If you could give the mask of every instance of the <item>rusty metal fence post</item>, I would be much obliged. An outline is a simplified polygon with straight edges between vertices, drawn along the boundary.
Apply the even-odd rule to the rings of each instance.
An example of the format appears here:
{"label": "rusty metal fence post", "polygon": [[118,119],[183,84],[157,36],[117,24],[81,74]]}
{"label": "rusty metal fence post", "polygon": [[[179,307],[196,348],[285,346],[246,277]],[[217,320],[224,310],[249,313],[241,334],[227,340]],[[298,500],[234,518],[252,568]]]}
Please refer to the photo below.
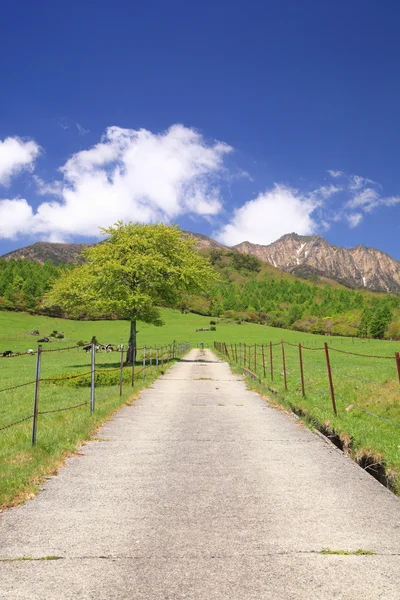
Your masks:
{"label": "rusty metal fence post", "polygon": [[266,374],[265,359],[264,350],[264,346],[262,343],[261,348],[262,354],[262,358],[263,374],[264,378],[266,378]]}
{"label": "rusty metal fence post", "polygon": [[400,357],[399,352],[397,352],[395,353],[395,357],[397,368],[397,370],[399,382],[400,384]]}
{"label": "rusty metal fence post", "polygon": [[302,392],[302,396],[305,397],[305,387],[304,376],[303,365],[302,350],[302,346],[300,342],[298,346],[299,348],[299,356],[300,368],[301,380]]}
{"label": "rusty metal fence post", "polygon": [[333,409],[334,414],[337,415],[337,410],[336,405],[334,388],[331,369],[329,354],[329,351],[327,342],[324,343],[326,358],[327,366],[329,382]]}
{"label": "rusty metal fence post", "polygon": [[271,381],[273,381],[273,352],[272,341],[270,341],[270,369]]}
{"label": "rusty metal fence post", "polygon": [[[135,371],[136,353],[136,347],[133,347],[132,354],[132,363],[131,380],[131,384],[133,388],[134,386]],[[129,357],[129,354],[128,355]]]}
{"label": "rusty metal fence post", "polygon": [[124,356],[124,352],[125,351],[121,350],[120,363],[120,373],[119,382],[120,394],[119,392],[120,397],[122,396],[123,380],[123,366]]}
{"label": "rusty metal fence post", "polygon": [[32,434],[32,445],[36,444],[37,425],[38,415],[39,391],[40,382],[41,360],[42,347],[40,344],[38,347],[36,365],[35,387],[34,394],[34,406],[33,411]]}
{"label": "rusty metal fence post", "polygon": [[288,387],[287,386],[287,381],[286,366],[285,355],[284,340],[281,340],[282,352],[282,361],[283,367],[284,383],[285,389],[287,392]]}
{"label": "rusty metal fence post", "polygon": [[91,347],[91,379],[90,402],[90,412],[92,415],[95,409],[95,363],[96,347],[95,343],[92,342]]}

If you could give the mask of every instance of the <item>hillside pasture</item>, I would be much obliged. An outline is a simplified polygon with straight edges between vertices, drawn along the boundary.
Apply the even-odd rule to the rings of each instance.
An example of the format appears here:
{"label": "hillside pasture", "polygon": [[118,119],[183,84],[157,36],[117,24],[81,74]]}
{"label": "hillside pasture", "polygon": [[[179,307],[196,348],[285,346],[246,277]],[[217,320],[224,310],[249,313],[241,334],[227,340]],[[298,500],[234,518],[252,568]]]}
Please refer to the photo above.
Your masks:
{"label": "hillside pasture", "polygon": [[[156,347],[165,346],[174,340],[190,342],[192,346],[204,345],[213,348],[216,340],[227,344],[258,345],[256,369],[268,385],[279,393],[279,401],[323,426],[328,433],[334,431],[360,460],[385,464],[395,488],[399,490],[400,454],[400,429],[383,418],[400,424],[400,387],[393,353],[400,350],[399,342],[367,340],[307,334],[248,323],[239,324],[226,319],[218,319],[161,308],[165,325],[161,327],[139,323],[138,346]],[[40,411],[45,411],[86,403],[79,408],[39,416],[37,446],[31,448],[31,419],[0,432],[0,505],[4,506],[24,499],[37,488],[42,478],[61,464],[66,454],[73,452],[81,440],[87,439],[110,414],[156,377],[155,368],[144,381],[140,376],[133,390],[125,383],[122,398],[119,397],[118,378],[119,353],[100,353],[96,355],[97,368],[111,372],[113,377],[98,388],[95,414],[91,417],[88,407],[90,388],[77,386],[74,380],[63,385],[43,381],[40,392]],[[38,338],[28,333],[36,328],[43,337],[55,330],[63,332],[66,338],[42,345],[44,350],[66,349],[60,352],[44,352],[42,356],[42,378],[79,375],[90,371],[90,356],[81,348],[65,349],[80,341],[89,342],[94,335],[100,343],[126,344],[129,331],[129,322],[116,320],[102,321],[75,321],[2,311],[0,315],[0,354],[5,351],[25,352],[30,348],[36,351]],[[0,393],[0,428],[32,414],[36,356],[0,357],[0,390],[29,382],[27,386]],[[304,367],[306,383],[306,397],[302,399],[297,344],[301,343],[311,348],[322,348],[326,341],[330,345],[333,378],[337,394],[338,417],[333,415],[324,352],[320,350],[304,350]],[[288,375],[288,392],[283,389],[281,346],[273,348],[274,380],[270,382],[268,366],[264,379],[259,345],[277,344],[283,339],[289,344],[285,345]],[[342,353],[342,351],[377,356],[390,356],[394,359],[370,359]],[[216,320],[216,331],[195,331],[210,327],[210,320]],[[259,389],[274,399],[274,394],[264,386]],[[124,376],[128,382],[131,372],[127,367]],[[378,419],[358,409],[383,417]],[[268,350],[265,348],[265,360],[268,365]],[[255,369],[251,355],[249,368]],[[139,351],[138,364],[143,356]]]}

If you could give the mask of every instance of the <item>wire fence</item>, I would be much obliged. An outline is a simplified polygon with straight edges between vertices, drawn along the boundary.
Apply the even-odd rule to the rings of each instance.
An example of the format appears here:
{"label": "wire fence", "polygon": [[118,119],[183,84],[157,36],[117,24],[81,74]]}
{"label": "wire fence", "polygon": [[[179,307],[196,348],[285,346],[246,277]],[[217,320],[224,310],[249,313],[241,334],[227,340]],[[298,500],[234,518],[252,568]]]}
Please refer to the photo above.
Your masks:
{"label": "wire fence", "polygon": [[348,415],[353,409],[400,429],[400,359],[399,352],[394,352],[392,356],[361,353],[330,347],[327,342],[321,347],[296,344],[282,340],[276,343],[256,344],[214,342],[215,349],[229,360],[242,368],[244,374],[258,380],[272,391],[278,393],[293,393],[305,399],[312,400],[316,408],[321,400],[325,408],[330,401],[332,413],[336,416],[341,412]]}
{"label": "wire fence", "polygon": [[[99,401],[113,394],[123,395],[124,386],[129,385],[132,390],[139,379],[143,382],[149,376],[157,376],[174,361],[178,359],[190,349],[189,342],[175,342],[158,346],[135,347],[119,345],[116,351],[110,345],[101,347],[93,343],[85,346],[82,353],[82,346],[70,346],[66,348],[44,349],[40,344],[35,352],[14,353],[3,358],[21,358],[19,373],[14,363],[10,363],[9,378],[20,379],[23,373],[31,371],[34,377],[27,381],[17,382],[13,385],[1,386],[1,376],[5,377],[4,368],[0,373],[0,433],[31,420],[32,427],[31,444],[36,445],[39,417],[79,409],[86,407],[93,414]],[[60,353],[68,351],[74,359],[74,364],[60,364],[59,360],[45,357],[56,352]],[[56,386],[71,385],[68,394],[57,394]],[[61,370],[61,374],[50,376],[43,376],[46,369]],[[25,356],[34,354],[35,359],[34,364],[23,362]],[[75,394],[75,402],[66,405],[66,397],[74,399],[74,392],[80,387],[80,394]],[[31,411],[26,410],[30,395],[33,406]],[[72,368],[82,370],[77,373],[64,372]],[[85,400],[77,402],[85,392],[87,388],[87,395]],[[99,363],[99,352],[103,359],[104,363]],[[103,393],[98,393],[102,387],[106,388]]]}

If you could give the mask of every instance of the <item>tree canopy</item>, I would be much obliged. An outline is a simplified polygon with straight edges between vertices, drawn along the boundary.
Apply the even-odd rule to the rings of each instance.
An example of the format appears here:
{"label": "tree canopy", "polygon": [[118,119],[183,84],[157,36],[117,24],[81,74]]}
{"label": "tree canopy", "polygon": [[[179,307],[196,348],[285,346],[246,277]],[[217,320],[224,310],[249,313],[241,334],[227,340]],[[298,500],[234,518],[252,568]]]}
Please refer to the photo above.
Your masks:
{"label": "tree canopy", "polygon": [[90,314],[91,311],[106,313],[114,313],[120,318],[130,320],[133,325],[129,342],[135,346],[136,320],[157,325],[162,325],[158,307],[164,305],[171,307],[178,307],[185,295],[195,293],[206,293],[217,276],[208,260],[198,254],[195,248],[195,240],[173,225],[169,226],[162,224],[144,225],[119,222],[113,226],[101,231],[108,236],[104,242],[86,249],[82,255],[85,262],[76,267],[57,280],[47,298],[47,303],[59,306],[73,316],[83,311]]}

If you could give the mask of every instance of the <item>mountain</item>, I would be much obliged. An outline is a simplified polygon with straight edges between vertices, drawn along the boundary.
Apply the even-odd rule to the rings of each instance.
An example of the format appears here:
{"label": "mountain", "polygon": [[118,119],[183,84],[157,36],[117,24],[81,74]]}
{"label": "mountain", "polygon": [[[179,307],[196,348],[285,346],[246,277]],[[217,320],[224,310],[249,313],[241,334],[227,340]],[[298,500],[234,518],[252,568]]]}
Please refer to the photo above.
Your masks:
{"label": "mountain", "polygon": [[[300,236],[295,233],[287,234],[269,245],[254,244],[246,241],[230,248],[202,234],[186,232],[197,239],[199,249],[204,250],[208,249],[236,251],[242,254],[251,254],[281,271],[285,271],[298,277],[307,278],[317,277],[332,280],[351,288],[400,294],[400,262],[381,251],[361,245],[351,249],[330,245],[322,236]],[[40,242],[9,253],[3,256],[6,260],[19,258],[42,263],[49,260],[55,264],[63,264],[75,262],[78,256],[90,244],[65,244],[45,242]]]}
{"label": "mountain", "polygon": [[400,262],[381,251],[361,245],[351,249],[330,245],[322,236],[302,236],[292,233],[283,236],[275,242],[269,245],[258,245],[245,241],[231,248],[245,254],[253,254],[261,260],[269,263],[280,269],[301,277],[307,277],[315,275],[330,278],[350,288],[366,289],[374,291],[400,293]]}
{"label": "mountain", "polygon": [[75,263],[79,254],[91,244],[75,243],[70,244],[64,243],[38,242],[23,248],[15,250],[4,255],[0,258],[7,260],[11,260],[24,259],[31,262],[36,262],[43,263],[47,260],[51,261],[55,265]]}

